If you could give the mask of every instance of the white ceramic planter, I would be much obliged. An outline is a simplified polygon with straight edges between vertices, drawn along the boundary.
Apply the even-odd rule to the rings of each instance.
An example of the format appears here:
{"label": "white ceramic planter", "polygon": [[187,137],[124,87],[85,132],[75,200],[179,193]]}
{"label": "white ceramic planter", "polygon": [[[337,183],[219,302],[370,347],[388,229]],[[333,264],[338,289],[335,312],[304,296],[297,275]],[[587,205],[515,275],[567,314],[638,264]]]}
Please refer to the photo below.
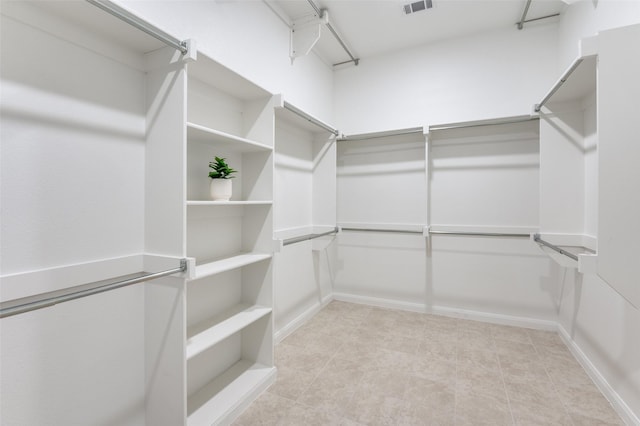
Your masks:
{"label": "white ceramic planter", "polygon": [[211,196],[214,201],[229,201],[232,195],[232,179],[211,179],[210,184],[210,192]]}

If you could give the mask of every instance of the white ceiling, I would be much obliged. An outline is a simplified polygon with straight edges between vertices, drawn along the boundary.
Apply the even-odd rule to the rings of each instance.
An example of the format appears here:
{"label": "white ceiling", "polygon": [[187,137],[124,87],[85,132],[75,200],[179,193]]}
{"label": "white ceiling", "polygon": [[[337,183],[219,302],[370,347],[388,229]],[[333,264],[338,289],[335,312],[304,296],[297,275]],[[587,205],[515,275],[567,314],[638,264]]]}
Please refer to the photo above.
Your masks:
{"label": "white ceiling", "polygon": [[[509,28],[518,31],[516,23],[521,19],[527,0],[433,0],[433,8],[407,15],[403,12],[403,5],[417,0],[312,0],[319,8],[329,10],[329,21],[355,56],[360,59],[450,38],[465,36],[485,31]],[[351,59],[327,28],[323,26],[321,39],[313,49],[328,63],[335,64]],[[270,3],[291,22],[296,19],[315,12],[308,0],[271,0]],[[569,0],[533,0],[527,14],[527,19],[561,13]],[[559,19],[552,18],[527,25],[537,25]]]}

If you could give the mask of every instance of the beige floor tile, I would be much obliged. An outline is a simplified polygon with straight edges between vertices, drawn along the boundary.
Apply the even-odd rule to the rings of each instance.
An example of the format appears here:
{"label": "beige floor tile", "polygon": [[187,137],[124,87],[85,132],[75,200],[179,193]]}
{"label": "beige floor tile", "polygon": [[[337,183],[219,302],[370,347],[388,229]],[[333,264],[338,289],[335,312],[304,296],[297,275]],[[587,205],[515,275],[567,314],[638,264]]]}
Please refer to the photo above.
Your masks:
{"label": "beige floor tile", "polygon": [[295,405],[294,401],[273,394],[269,392],[265,392],[255,401],[249,407],[233,424],[237,426],[253,426],[257,425],[266,426],[276,425],[289,409]]}
{"label": "beige floor tile", "polygon": [[253,404],[234,424],[239,425],[338,425],[351,426],[374,425],[449,425],[589,426],[623,425],[621,420],[568,349],[557,333],[491,324],[455,318],[380,308],[333,301],[301,328],[275,347],[275,354],[278,378],[275,384]]}
{"label": "beige floor tile", "polygon": [[527,343],[510,340],[506,340],[498,338],[495,338],[495,345],[496,351],[499,355],[510,356],[521,356],[539,358],[539,357],[532,343]]}
{"label": "beige floor tile", "polygon": [[396,419],[396,426],[454,426],[455,422],[454,411],[439,410],[435,410],[431,407],[409,403],[409,406],[399,413]]}
{"label": "beige floor tile", "polygon": [[457,342],[451,339],[447,341],[442,341],[424,340],[419,343],[416,353],[416,355],[429,360],[437,360],[441,359],[446,360],[456,360],[457,352]]}
{"label": "beige floor tile", "polygon": [[483,394],[477,394],[471,393],[469,394],[456,392],[455,421],[456,426],[471,425],[475,426],[482,425],[494,426],[505,425],[513,425],[512,416],[506,401],[498,400],[494,399]]}
{"label": "beige floor tile", "polygon": [[519,426],[574,426],[571,419],[562,405],[556,405],[540,404],[532,402],[511,401],[510,404],[515,424]]}
{"label": "beige floor tile", "polygon": [[440,414],[445,417],[449,416],[453,418],[455,403],[455,390],[452,386],[420,377],[412,376],[408,380],[403,399],[416,406],[421,406],[429,409],[435,413]]}
{"label": "beige floor tile", "polygon": [[581,417],[597,419],[605,423],[614,423],[620,421],[619,417],[615,412],[608,400],[598,391],[594,385],[571,388],[564,388],[559,391],[560,397],[567,410],[572,417]]}
{"label": "beige floor tile", "polygon": [[416,357],[413,367],[412,375],[444,384],[448,386],[454,387],[456,382],[457,369],[455,360],[427,360],[420,357]]}
{"label": "beige floor tile", "polygon": [[465,395],[482,395],[507,404],[507,396],[504,383],[501,374],[479,370],[464,370],[458,369],[456,383],[456,396]]}
{"label": "beige floor tile", "polygon": [[556,390],[554,385],[549,380],[545,381],[536,381],[524,382],[520,381],[512,382],[505,378],[505,387],[509,401],[513,403],[515,401],[525,403],[537,404],[538,405],[563,408],[564,407]]}
{"label": "beige floor tile", "polygon": [[409,408],[409,403],[397,397],[379,395],[370,393],[366,390],[359,390],[353,397],[345,410],[345,417],[358,422],[369,425],[395,425],[401,413],[406,412]]}
{"label": "beige floor tile", "polygon": [[373,396],[378,396],[402,398],[404,394],[409,378],[409,374],[402,374],[393,369],[388,369],[386,370],[366,371],[358,384],[358,393],[366,393]]}
{"label": "beige floor tile", "polygon": [[305,371],[297,370],[284,366],[278,368],[276,382],[268,390],[273,394],[293,400],[295,400],[309,387],[316,377],[316,375]]}
{"label": "beige floor tile", "polygon": [[308,426],[339,426],[342,422],[342,417],[329,411],[313,407],[306,406],[302,404],[295,404],[284,414],[277,424],[279,426],[299,426],[303,425]]}
{"label": "beige floor tile", "polygon": [[508,326],[502,325],[493,325],[491,328],[492,336],[496,339],[512,341],[523,343],[531,344],[533,343],[529,334],[528,329],[519,327]]}
{"label": "beige floor tile", "polygon": [[458,336],[457,344],[458,348],[463,350],[468,349],[484,350],[495,351],[495,343],[492,335],[485,332],[473,330],[458,330],[457,336]]}
{"label": "beige floor tile", "polygon": [[500,373],[500,365],[498,356],[495,351],[488,349],[480,349],[471,347],[469,348],[461,348],[457,350],[456,359],[458,368],[464,370],[478,370],[489,371],[497,373]]}
{"label": "beige floor tile", "polygon": [[550,379],[545,368],[545,366],[537,357],[515,356],[509,356],[499,355],[501,370],[505,381],[524,383],[528,383],[537,381],[544,382],[550,382]]}
{"label": "beige floor tile", "polygon": [[358,382],[351,382],[332,377],[320,376],[298,397],[298,402],[302,403],[306,405],[330,411],[339,415],[343,415],[345,409],[353,396],[358,389]]}
{"label": "beige floor tile", "polygon": [[408,353],[384,348],[380,348],[371,353],[371,357],[364,366],[370,371],[389,371],[396,372],[400,374],[409,375],[413,373],[414,368],[416,361],[416,356]]}

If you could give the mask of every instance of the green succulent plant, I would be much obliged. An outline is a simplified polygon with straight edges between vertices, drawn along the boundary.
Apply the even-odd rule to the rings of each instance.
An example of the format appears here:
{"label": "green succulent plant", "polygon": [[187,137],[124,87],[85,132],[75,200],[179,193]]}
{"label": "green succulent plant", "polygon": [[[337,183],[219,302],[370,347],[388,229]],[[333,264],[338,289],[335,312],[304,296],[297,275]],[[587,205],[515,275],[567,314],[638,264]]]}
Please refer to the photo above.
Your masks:
{"label": "green succulent plant", "polygon": [[209,177],[213,179],[228,179],[233,178],[232,174],[238,172],[227,165],[225,158],[221,158],[216,156],[214,161],[210,162],[209,167],[214,170],[209,172]]}

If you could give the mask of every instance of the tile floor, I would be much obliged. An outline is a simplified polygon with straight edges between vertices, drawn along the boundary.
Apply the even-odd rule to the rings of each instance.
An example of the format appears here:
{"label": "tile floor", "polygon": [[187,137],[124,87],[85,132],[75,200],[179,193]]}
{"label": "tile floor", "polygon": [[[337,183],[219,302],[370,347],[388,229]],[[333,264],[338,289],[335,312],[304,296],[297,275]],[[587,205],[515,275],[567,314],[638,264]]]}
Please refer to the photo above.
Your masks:
{"label": "tile floor", "polygon": [[579,426],[624,424],[575,359],[556,333],[333,301],[305,325],[276,346],[277,381],[236,420],[235,425],[483,425],[570,425]]}

